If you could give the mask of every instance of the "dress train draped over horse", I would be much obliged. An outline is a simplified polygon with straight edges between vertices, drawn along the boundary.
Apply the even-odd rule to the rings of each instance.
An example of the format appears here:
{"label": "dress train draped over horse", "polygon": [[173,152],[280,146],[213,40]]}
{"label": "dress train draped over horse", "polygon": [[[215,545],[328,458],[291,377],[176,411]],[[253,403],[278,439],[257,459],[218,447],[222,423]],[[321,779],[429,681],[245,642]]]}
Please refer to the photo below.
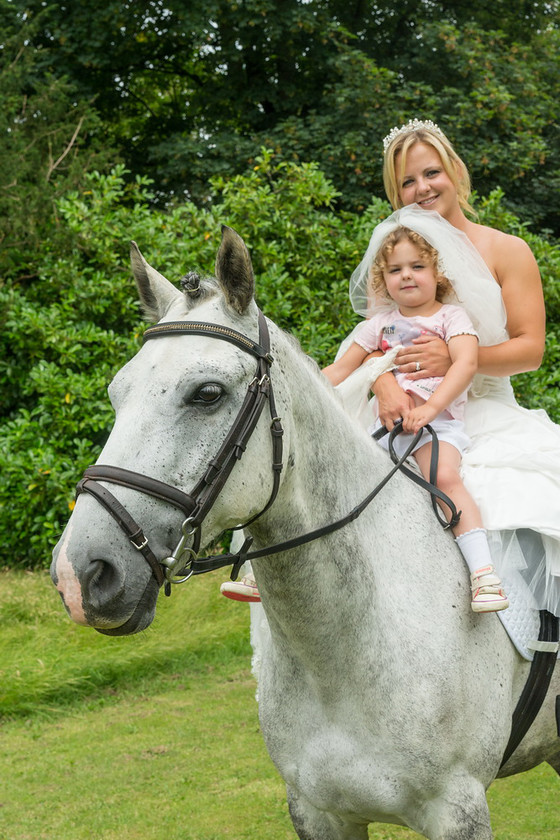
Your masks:
{"label": "dress train draped over horse", "polygon": [[[560,427],[551,421],[544,410],[527,410],[517,403],[509,377],[495,377],[477,374],[471,386],[465,416],[466,430],[472,442],[462,461],[462,474],[465,485],[479,506],[496,567],[505,581],[511,581],[514,597],[533,609],[545,609],[560,617]],[[479,335],[481,345],[490,346],[507,341],[506,314],[500,287],[468,237],[434,212],[411,205],[397,211],[375,228],[365,255],[350,281],[350,295],[354,310],[368,318],[379,309],[379,304],[368,296],[367,283],[369,268],[382,242],[400,224],[416,231],[439,251],[441,272],[452,282],[453,292],[444,301],[465,307]],[[371,370],[358,370],[339,387],[344,404],[360,423],[369,427],[375,416],[375,400],[366,401],[370,383],[382,372],[391,368],[393,359],[385,357],[370,362]],[[338,354],[346,349],[362,322],[342,344]]]}

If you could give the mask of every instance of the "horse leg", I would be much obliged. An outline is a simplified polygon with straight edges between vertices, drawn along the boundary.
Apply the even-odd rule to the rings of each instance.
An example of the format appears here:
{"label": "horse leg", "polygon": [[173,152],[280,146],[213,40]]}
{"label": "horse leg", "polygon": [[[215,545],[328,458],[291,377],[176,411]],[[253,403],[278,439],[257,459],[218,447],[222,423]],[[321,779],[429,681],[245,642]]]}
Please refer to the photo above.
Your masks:
{"label": "horse leg", "polygon": [[333,814],[328,814],[315,808],[311,803],[287,785],[288,804],[291,818],[299,840],[367,840],[368,836],[367,824],[350,823]]}
{"label": "horse leg", "polygon": [[491,830],[490,817],[484,787],[475,779],[462,776],[452,781],[442,792],[441,796],[428,802],[423,810],[422,822],[420,826],[409,825],[415,830],[421,833],[430,840],[492,840],[493,835]]}

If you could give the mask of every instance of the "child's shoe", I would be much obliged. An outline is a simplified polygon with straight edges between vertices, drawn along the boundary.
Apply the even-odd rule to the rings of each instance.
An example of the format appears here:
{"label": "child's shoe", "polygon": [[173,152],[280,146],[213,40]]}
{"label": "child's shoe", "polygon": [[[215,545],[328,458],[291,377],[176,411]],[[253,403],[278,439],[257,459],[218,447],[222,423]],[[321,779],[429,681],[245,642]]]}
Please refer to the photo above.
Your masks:
{"label": "child's shoe", "polygon": [[506,609],[509,605],[509,601],[503,590],[501,582],[492,565],[488,565],[477,570],[471,575],[472,596],[471,605],[473,611],[478,613],[498,611]]}
{"label": "child's shoe", "polygon": [[255,580],[249,574],[238,581],[227,581],[221,584],[220,591],[222,595],[233,600],[245,602],[260,602],[260,597]]}

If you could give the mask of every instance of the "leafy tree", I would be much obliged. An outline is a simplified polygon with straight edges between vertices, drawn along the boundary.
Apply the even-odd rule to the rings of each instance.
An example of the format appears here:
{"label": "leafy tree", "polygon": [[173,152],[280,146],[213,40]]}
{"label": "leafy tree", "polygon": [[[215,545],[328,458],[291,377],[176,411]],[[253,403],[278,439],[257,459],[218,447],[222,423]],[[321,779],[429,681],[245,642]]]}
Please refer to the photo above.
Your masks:
{"label": "leafy tree", "polygon": [[[465,25],[461,29],[445,23],[423,28],[422,43],[412,50],[409,57],[411,78],[421,78],[437,95],[437,116],[469,165],[478,193],[487,194],[497,185],[503,189],[507,204],[525,219],[539,222],[544,219],[558,231],[560,224],[560,204],[558,190],[560,183],[560,131],[558,123],[558,103],[560,95],[560,76],[555,71],[560,40],[558,28],[537,34],[527,42],[513,43],[499,30],[483,30],[479,25]],[[425,59],[426,50],[433,56],[428,64]]]}
{"label": "leafy tree", "polygon": [[32,15],[40,14],[43,24],[31,42],[38,48],[43,73],[69,79],[79,99],[94,97],[110,142],[121,148],[130,171],[151,176],[160,202],[187,196],[200,205],[209,200],[208,180],[215,175],[229,176],[243,171],[262,145],[272,147],[287,160],[317,161],[340,192],[338,203],[352,210],[368,204],[371,195],[382,196],[379,143],[389,127],[418,114],[435,119],[447,130],[472,170],[476,186],[484,192],[501,185],[511,205],[525,217],[558,231],[560,224],[558,201],[558,2],[497,1],[490,10],[486,2],[389,1],[344,3],[339,0],[208,0],[122,2],[68,0],[45,9],[41,0],[15,0],[15,6]]}
{"label": "leafy tree", "polygon": [[[478,192],[484,194],[499,184],[505,192],[505,202],[525,219],[559,230],[560,224],[559,186],[560,170],[557,110],[559,76],[552,71],[557,53],[558,31],[548,32],[541,49],[511,47],[500,32],[484,32],[477,26],[465,27],[460,31],[450,24],[424,25],[416,46],[411,46],[407,56],[408,68],[415,85],[404,83],[396,71],[383,68],[351,46],[341,49],[337,62],[341,72],[336,84],[326,85],[319,108],[305,116],[291,117],[264,133],[264,142],[289,159],[305,160],[310,155],[342,191],[347,205],[357,209],[368,204],[370,195],[382,195],[382,138],[391,125],[399,125],[414,114],[426,114],[442,126],[468,165]],[[432,57],[429,67],[424,60],[426,51]]]}
{"label": "leafy tree", "polygon": [[29,40],[37,29],[36,24],[20,24],[6,0],[2,0],[0,7],[5,24],[3,44],[0,53],[0,276],[17,276],[20,280],[33,276],[38,252],[45,244],[47,237],[52,240],[57,234],[55,203],[58,197],[82,182],[85,169],[106,166],[108,160],[115,162],[117,155],[109,149],[103,148],[97,138],[101,133],[99,116],[86,101],[76,102],[69,85],[63,79],[39,73],[37,53],[31,47]]}

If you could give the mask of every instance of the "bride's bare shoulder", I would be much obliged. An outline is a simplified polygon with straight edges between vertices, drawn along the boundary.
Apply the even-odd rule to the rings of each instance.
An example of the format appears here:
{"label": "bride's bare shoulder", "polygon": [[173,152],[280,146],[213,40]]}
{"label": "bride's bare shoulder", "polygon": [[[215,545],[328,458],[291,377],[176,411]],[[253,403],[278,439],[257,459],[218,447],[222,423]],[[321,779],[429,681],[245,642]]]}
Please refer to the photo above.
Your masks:
{"label": "bride's bare shoulder", "polygon": [[503,281],[505,273],[518,263],[535,262],[530,248],[524,240],[517,236],[483,225],[470,222],[466,232],[469,238],[481,255],[493,274],[499,282]]}
{"label": "bride's bare shoulder", "polygon": [[493,247],[510,247],[515,243],[521,243],[524,247],[526,244],[523,240],[516,236],[482,224],[470,222],[466,232],[469,237],[474,244],[490,245]]}

